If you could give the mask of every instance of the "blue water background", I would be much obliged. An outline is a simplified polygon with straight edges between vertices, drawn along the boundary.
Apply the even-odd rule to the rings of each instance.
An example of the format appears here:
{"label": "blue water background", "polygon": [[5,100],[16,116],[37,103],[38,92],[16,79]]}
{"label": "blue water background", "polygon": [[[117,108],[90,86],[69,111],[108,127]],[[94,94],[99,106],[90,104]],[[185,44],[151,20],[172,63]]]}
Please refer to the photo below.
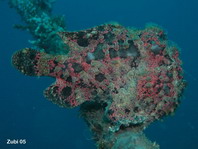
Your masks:
{"label": "blue water background", "polygon": [[[183,65],[185,72],[185,78],[188,82],[188,86],[186,90],[180,106],[174,115],[167,118],[162,122],[156,122],[148,127],[145,133],[152,141],[155,141],[161,145],[161,149],[198,149],[198,70],[198,15],[198,0],[104,0],[58,0],[54,5],[53,14],[64,14],[66,19],[67,29],[71,31],[85,29],[108,22],[115,21],[120,23],[125,26],[133,26],[139,28],[143,28],[147,22],[153,22],[162,26],[168,33],[168,38],[178,44],[181,49],[181,57],[183,61]],[[96,148],[86,125],[83,120],[78,117],[78,108],[74,109],[63,109],[53,104],[44,98],[42,94],[43,90],[55,80],[51,78],[38,78],[25,76],[21,74],[11,66],[11,57],[14,52],[20,49],[31,46],[27,41],[32,38],[30,34],[26,32],[18,30],[12,28],[13,24],[21,23],[20,18],[14,9],[9,8],[6,0],[0,2],[0,149],[14,148],[19,149],[45,149],[94,149]],[[26,139],[27,145],[6,145],[6,139]]]}

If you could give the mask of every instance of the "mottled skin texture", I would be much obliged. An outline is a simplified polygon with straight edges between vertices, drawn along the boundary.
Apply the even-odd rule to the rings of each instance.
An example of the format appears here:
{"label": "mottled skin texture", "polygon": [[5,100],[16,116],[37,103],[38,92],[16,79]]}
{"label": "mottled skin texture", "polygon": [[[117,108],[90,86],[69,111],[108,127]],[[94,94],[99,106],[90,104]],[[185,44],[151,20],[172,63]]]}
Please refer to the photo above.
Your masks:
{"label": "mottled skin texture", "polygon": [[34,76],[48,76],[56,78],[56,82],[46,89],[44,93],[47,98],[53,102],[63,107],[75,107],[81,105],[81,113],[94,133],[98,142],[100,148],[111,148],[112,146],[102,141],[109,133],[118,132],[121,130],[128,128],[141,130],[151,122],[173,112],[179,103],[179,98],[185,85],[182,74],[181,62],[178,57],[179,55],[177,47],[173,45],[169,45],[164,31],[158,27],[154,26],[147,27],[143,30],[139,30],[129,29],[117,24],[106,24],[85,30],[76,32],[62,32],[58,33],[63,40],[70,48],[68,55],[51,55],[31,49],[27,48],[15,53],[13,57],[13,64],[18,70],[24,74]]}

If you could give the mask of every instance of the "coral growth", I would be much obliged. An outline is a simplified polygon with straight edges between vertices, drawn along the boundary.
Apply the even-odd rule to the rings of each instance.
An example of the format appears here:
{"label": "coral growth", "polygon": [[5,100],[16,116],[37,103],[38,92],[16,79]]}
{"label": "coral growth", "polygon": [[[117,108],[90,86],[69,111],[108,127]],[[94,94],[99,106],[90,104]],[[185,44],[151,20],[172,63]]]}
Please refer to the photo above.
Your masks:
{"label": "coral growth", "polygon": [[[173,45],[169,45],[166,35],[162,29],[156,26],[151,26],[147,27],[143,30],[128,29],[118,24],[106,24],[89,29],[76,32],[58,32],[59,36],[61,37],[65,44],[69,46],[70,52],[66,55],[53,55],[27,48],[17,52],[13,56],[12,61],[14,66],[21,72],[26,75],[37,76],[48,76],[56,78],[56,82],[46,89],[44,93],[47,98],[53,102],[63,107],[67,107],[72,108],[80,105],[81,109],[81,114],[87,122],[93,132],[99,148],[103,149],[118,148],[123,148],[120,143],[121,137],[126,138],[132,141],[131,144],[140,140],[145,140],[141,132],[143,128],[155,120],[174,112],[179,103],[179,98],[185,85],[182,74],[181,62],[178,57],[179,56],[177,47]],[[135,147],[135,145],[128,145],[135,148],[158,148],[158,146],[149,142],[146,140]],[[131,135],[126,136],[124,130],[131,131]]]}
{"label": "coral growth", "polygon": [[43,50],[48,53],[52,53],[54,54],[61,53],[65,53],[65,55],[68,51],[67,47],[62,41],[57,34],[57,32],[64,31],[65,29],[64,18],[60,16],[52,16],[51,12],[52,8],[52,4],[55,0],[9,0],[9,6],[15,8],[21,17],[23,22],[26,24],[24,25],[15,25],[15,27],[21,29],[29,31],[31,33],[35,40],[30,42],[35,46],[36,49]]}

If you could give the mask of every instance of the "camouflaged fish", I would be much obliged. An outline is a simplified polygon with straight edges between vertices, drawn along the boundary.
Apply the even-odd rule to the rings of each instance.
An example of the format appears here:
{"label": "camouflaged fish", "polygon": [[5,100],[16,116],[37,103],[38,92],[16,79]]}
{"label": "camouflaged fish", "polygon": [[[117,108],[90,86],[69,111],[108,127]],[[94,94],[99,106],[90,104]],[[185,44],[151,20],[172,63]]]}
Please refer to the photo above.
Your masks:
{"label": "camouflaged fish", "polygon": [[139,124],[152,121],[173,112],[179,103],[179,98],[185,85],[182,74],[181,62],[179,58],[178,48],[173,45],[169,45],[166,35],[162,29],[156,26],[152,26],[148,27],[143,30],[129,29],[117,24],[106,24],[89,29],[76,32],[62,32],[58,33],[64,42],[70,47],[70,52],[66,55],[53,55],[28,48],[22,50],[15,53],[12,58],[13,65],[23,74],[31,76],[47,76],[56,78],[56,82],[46,89],[44,93],[46,98],[59,105],[65,107],[75,107],[87,102],[97,101],[105,104],[105,113],[110,121],[125,125],[132,124]]}

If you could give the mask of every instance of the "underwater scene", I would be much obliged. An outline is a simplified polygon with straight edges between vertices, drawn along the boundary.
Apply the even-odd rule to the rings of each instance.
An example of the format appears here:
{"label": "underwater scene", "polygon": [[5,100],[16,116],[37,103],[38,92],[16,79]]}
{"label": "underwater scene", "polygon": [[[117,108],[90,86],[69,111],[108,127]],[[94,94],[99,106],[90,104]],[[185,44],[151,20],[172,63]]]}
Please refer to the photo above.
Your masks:
{"label": "underwater scene", "polygon": [[198,149],[198,85],[198,65],[196,52],[198,40],[198,1],[194,0],[137,0],[93,0],[71,0],[0,0],[0,64],[1,68],[0,105],[0,149],[135,149]]}

